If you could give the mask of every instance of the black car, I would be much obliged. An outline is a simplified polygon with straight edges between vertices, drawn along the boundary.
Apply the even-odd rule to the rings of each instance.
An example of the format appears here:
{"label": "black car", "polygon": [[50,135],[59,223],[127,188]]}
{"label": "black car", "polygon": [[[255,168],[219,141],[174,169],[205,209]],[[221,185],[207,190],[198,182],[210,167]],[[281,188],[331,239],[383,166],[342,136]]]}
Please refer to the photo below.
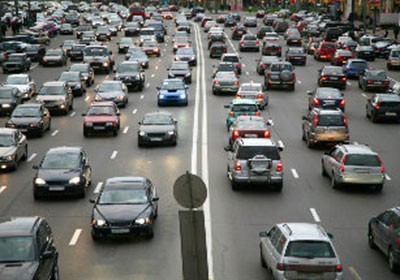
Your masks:
{"label": "black car", "polygon": [[58,251],[55,246],[54,239],[51,228],[45,218],[39,217],[14,217],[10,218],[0,218],[0,279],[22,279],[26,280],[59,279],[58,258]]}
{"label": "black car", "polygon": [[215,68],[213,72],[212,78],[216,78],[215,77],[218,72],[233,72],[237,75],[240,75],[237,73],[237,69],[234,63],[230,62],[219,62],[219,63]]}
{"label": "black car", "polygon": [[127,37],[138,36],[139,34],[140,28],[140,24],[137,22],[127,22],[124,27],[125,37]]}
{"label": "black car", "polygon": [[111,40],[111,33],[108,27],[98,27],[95,33],[96,40],[99,41],[107,41]]}
{"label": "black car", "polygon": [[225,41],[225,36],[224,32],[220,31],[222,32],[212,32],[208,37],[208,49],[210,49],[210,47],[213,43],[217,42],[221,42],[224,43]]}
{"label": "black car", "polygon": [[320,86],[324,86],[337,87],[343,90],[346,88],[347,80],[347,79],[342,67],[336,66],[324,66],[323,68],[319,70],[318,79],[318,85]]}
{"label": "black car", "polygon": [[388,209],[382,213],[376,216],[371,218],[368,224],[368,244],[371,249],[379,249],[387,258],[389,265],[390,270],[397,273],[400,269],[400,250],[398,244],[399,240],[400,228],[400,210],[399,206],[394,208]]}
{"label": "black car", "polygon": [[91,175],[92,173],[87,154],[82,147],[63,147],[49,148],[39,165],[34,165],[33,168],[37,170],[37,171],[33,179],[33,193],[34,199],[38,199],[46,197],[50,195],[65,195],[76,194],[81,197],[85,197],[87,188],[91,183]]}
{"label": "black car", "polygon": [[360,45],[355,49],[355,54],[357,58],[364,59],[369,61],[373,61],[375,60],[375,56],[374,49],[372,46],[368,46]]}
{"label": "black car", "polygon": [[233,31],[231,35],[232,40],[239,40],[241,39],[243,35],[247,34],[247,28],[245,26],[241,25],[238,25],[233,28]]}
{"label": "black car", "polygon": [[60,27],[60,31],[59,31],[61,35],[72,35],[74,34],[74,30],[71,24],[69,23],[62,23]]}
{"label": "black car", "polygon": [[371,119],[372,122],[377,122],[383,120],[389,120],[400,121],[400,96],[395,94],[376,94],[367,100],[366,109],[366,117]]}
{"label": "black car", "polygon": [[344,94],[335,88],[325,87],[319,87],[312,91],[307,91],[308,99],[308,109],[313,110],[314,108],[333,109],[340,108],[344,113],[346,103],[344,98]]}
{"label": "black car", "polygon": [[85,83],[83,75],[78,71],[65,71],[60,74],[58,81],[65,81],[67,84],[71,89],[73,96],[82,96],[86,91]]}
{"label": "black car", "polygon": [[267,31],[268,32],[273,32],[273,31],[272,27],[268,26],[262,26],[258,29],[257,34],[257,38],[259,39],[263,39]]}
{"label": "black car", "polygon": [[142,91],[144,87],[145,79],[145,75],[144,71],[139,63],[135,61],[124,61],[119,65],[115,71],[116,74],[114,79],[122,81],[126,86],[129,90],[138,89],[136,90]]}
{"label": "black car", "polygon": [[306,52],[305,54],[304,48],[296,47],[297,48],[289,47],[286,53],[286,61],[293,63],[291,64],[293,65],[298,64],[296,65],[301,65],[305,66],[306,65],[307,57]]}
{"label": "black car", "polygon": [[28,58],[33,62],[41,62],[41,61],[45,54],[46,50],[47,49],[43,46],[38,44],[33,44],[35,45],[30,45],[25,48],[25,52]]}
{"label": "black car", "polygon": [[19,90],[15,87],[4,85],[0,87],[0,115],[10,115],[13,111],[17,105],[21,104],[23,101],[23,96],[21,95]]}
{"label": "black car", "polygon": [[134,43],[132,39],[133,38],[122,37],[120,41],[116,43],[118,46],[118,53],[127,53],[128,49],[134,47],[135,47]]}
{"label": "black car", "polygon": [[389,88],[390,81],[384,70],[367,70],[369,69],[365,70],[364,75],[360,75],[359,78],[359,83],[358,81],[359,88],[363,89],[364,91],[368,91],[373,90],[377,92],[387,92]]}
{"label": "black car", "polygon": [[176,53],[175,56],[175,61],[185,61],[189,62],[189,65],[192,66],[196,66],[197,64],[197,57],[196,52],[192,47],[189,47],[185,48],[179,48]]}
{"label": "black car", "polygon": [[29,71],[31,66],[31,60],[27,56],[25,53],[13,53],[8,55],[6,59],[2,64],[3,72],[4,74],[12,72],[15,73],[21,73]]}
{"label": "black car", "polygon": [[47,108],[43,104],[39,103],[29,103],[25,104],[21,104],[16,107],[7,123],[6,122],[6,127],[11,128],[15,128],[23,133],[28,136],[36,136],[41,137],[45,131],[50,130],[51,126],[51,117],[49,112]]}
{"label": "black car", "polygon": [[173,61],[168,69],[168,78],[180,78],[184,80],[185,84],[191,84],[192,80],[192,76],[191,72],[192,70],[190,67],[188,62],[184,61]]}
{"label": "black car", "polygon": [[63,49],[61,48],[57,48],[59,49],[48,49],[45,54],[45,55],[42,60],[41,63],[42,66],[55,66],[53,65],[63,66],[67,64],[67,55]]}
{"label": "black car", "polygon": [[142,120],[139,124],[140,126],[138,132],[138,146],[141,147],[145,145],[154,145],[167,144],[175,146],[177,143],[178,133],[177,122],[170,113],[166,112],[159,111],[145,114]]}
{"label": "black car", "polygon": [[97,198],[91,201],[94,205],[92,212],[91,222],[92,226],[91,234],[93,241],[98,241],[104,238],[117,237],[129,237],[142,234],[149,238],[153,238],[154,234],[153,227],[155,221],[158,215],[158,198],[155,187],[149,179],[142,177],[125,176],[127,177],[115,177],[107,179]]}
{"label": "black car", "polygon": [[87,45],[81,44],[74,44],[71,49],[70,52],[70,58],[71,62],[74,61],[83,61],[83,51],[86,46]]}
{"label": "black car", "polygon": [[237,25],[237,21],[232,17],[228,16],[225,20],[224,25],[226,27],[233,27]]}
{"label": "black car", "polygon": [[87,87],[89,87],[93,84],[94,84],[95,77],[94,75],[94,71],[90,66],[89,64],[84,63],[80,63],[78,64],[72,64],[69,69],[69,71],[76,71],[81,73],[85,82]]}

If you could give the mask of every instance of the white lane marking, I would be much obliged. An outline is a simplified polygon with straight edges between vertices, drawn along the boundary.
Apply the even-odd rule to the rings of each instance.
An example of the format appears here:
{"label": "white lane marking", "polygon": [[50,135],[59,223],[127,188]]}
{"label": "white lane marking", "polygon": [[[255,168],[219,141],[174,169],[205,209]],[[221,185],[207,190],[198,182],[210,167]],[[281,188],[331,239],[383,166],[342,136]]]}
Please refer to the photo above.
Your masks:
{"label": "white lane marking", "polygon": [[126,126],[123,131],[123,134],[127,134],[129,127],[130,126]]}
{"label": "white lane marking", "polygon": [[150,87],[150,83],[147,83],[146,86],[146,88],[149,88]]}
{"label": "white lane marking", "polygon": [[85,101],[89,101],[90,97],[91,96],[86,96]]}
{"label": "white lane marking", "polygon": [[247,66],[244,64],[242,64],[243,68],[245,68]]}
{"label": "white lane marking", "polygon": [[167,49],[163,49],[163,52],[167,51],[165,50]]}
{"label": "white lane marking", "polygon": [[4,191],[6,191],[4,190],[8,187],[4,185],[0,187],[0,194]]}
{"label": "white lane marking", "polygon": [[144,95],[142,95],[141,94],[140,99],[143,99],[144,97]]}
{"label": "white lane marking", "polygon": [[160,62],[161,62],[161,59],[157,60]]}
{"label": "white lane marking", "polygon": [[346,84],[349,86],[353,85],[350,83],[352,82],[347,81]]}
{"label": "white lane marking", "polygon": [[354,267],[351,266],[348,268],[350,272],[354,278],[354,280],[362,280],[361,276],[359,274]]}
{"label": "white lane marking", "polygon": [[31,70],[35,69],[38,65],[38,63],[36,63],[32,65],[30,69]]}
{"label": "white lane marking", "polygon": [[154,78],[155,75],[153,74],[152,73],[151,78]]}
{"label": "white lane marking", "polygon": [[274,121],[271,119],[267,120],[269,121],[270,126],[274,126]]}
{"label": "white lane marking", "polygon": [[297,82],[298,84],[302,84],[302,81],[298,80]]}
{"label": "white lane marking", "polygon": [[314,221],[318,223],[319,222],[321,222],[320,218],[315,208],[310,208],[310,211],[314,219]]}
{"label": "white lane marking", "polygon": [[249,75],[249,73],[250,72],[246,71],[246,75]]}
{"label": "white lane marking", "polygon": [[74,110],[70,115],[70,117],[74,117],[76,113]]}
{"label": "white lane marking", "polygon": [[134,109],[132,113],[135,114],[137,113],[137,109]]}
{"label": "white lane marking", "polygon": [[28,158],[27,162],[31,162],[37,155],[38,154],[34,153]]}
{"label": "white lane marking", "polygon": [[353,144],[358,145],[360,143],[356,142],[353,142]]}
{"label": "white lane marking", "polygon": [[82,231],[82,229],[76,229],[69,243],[70,247],[71,246],[77,245],[76,244]]}
{"label": "white lane marking", "polygon": [[103,185],[103,182],[98,182],[96,186],[96,187],[93,192],[96,194],[99,193]]}
{"label": "white lane marking", "polygon": [[294,170],[293,167],[291,170],[293,177],[297,179],[298,177],[299,179],[299,176],[295,168]]}
{"label": "white lane marking", "polygon": [[279,139],[278,143],[281,148],[284,148],[285,147],[282,141],[280,140]]}
{"label": "white lane marking", "polygon": [[110,155],[110,159],[113,159],[111,160],[115,159],[118,153],[118,151],[114,150],[111,156]]}
{"label": "white lane marking", "polygon": [[389,79],[390,80],[394,82],[395,83],[399,82],[398,81],[390,77],[388,77]]}
{"label": "white lane marking", "polygon": [[368,98],[368,96],[364,93],[360,94],[365,98]]}
{"label": "white lane marking", "polygon": [[51,135],[52,136],[54,136],[58,134],[59,130],[55,130]]}
{"label": "white lane marking", "polygon": [[385,174],[386,180],[390,181],[391,179],[388,174]]}
{"label": "white lane marking", "polygon": [[158,66],[155,66],[155,70],[158,70]]}

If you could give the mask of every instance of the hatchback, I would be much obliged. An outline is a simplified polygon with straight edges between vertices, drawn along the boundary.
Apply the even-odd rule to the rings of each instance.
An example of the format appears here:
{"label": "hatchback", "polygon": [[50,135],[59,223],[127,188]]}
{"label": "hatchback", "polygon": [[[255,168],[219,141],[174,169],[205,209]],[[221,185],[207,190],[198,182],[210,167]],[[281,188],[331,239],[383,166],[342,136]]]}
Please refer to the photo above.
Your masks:
{"label": "hatchback", "polygon": [[376,122],[384,120],[389,120],[400,121],[400,96],[393,94],[376,94],[367,100],[366,109],[366,117],[371,119],[372,122]]}

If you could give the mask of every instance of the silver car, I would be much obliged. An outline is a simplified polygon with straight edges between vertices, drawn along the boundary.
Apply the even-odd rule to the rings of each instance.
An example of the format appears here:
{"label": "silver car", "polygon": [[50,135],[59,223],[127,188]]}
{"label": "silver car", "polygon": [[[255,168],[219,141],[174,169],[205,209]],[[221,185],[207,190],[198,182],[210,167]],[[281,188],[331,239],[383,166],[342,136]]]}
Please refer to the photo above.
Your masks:
{"label": "silver car", "polygon": [[0,167],[2,170],[11,169],[17,169],[19,161],[27,159],[28,153],[28,144],[26,136],[17,129],[9,128],[0,128]]}
{"label": "silver car", "polygon": [[23,98],[27,100],[31,98],[32,96],[36,94],[36,84],[29,74],[11,74],[13,75],[8,75],[4,83],[4,85],[5,85],[18,88],[18,89],[23,96]]}
{"label": "silver car", "polygon": [[346,144],[348,145],[337,145],[329,151],[324,154],[322,158],[322,175],[331,178],[331,186],[336,189],[337,188],[344,184],[352,184],[374,186],[376,191],[379,192],[382,190],[386,177],[385,170],[381,159],[379,155],[366,145]]}
{"label": "silver car", "polygon": [[238,98],[243,98],[255,100],[260,109],[262,110],[268,105],[269,97],[267,93],[263,91],[263,85],[260,83],[243,83],[239,88],[239,89],[236,96]]}
{"label": "silver car", "polygon": [[236,94],[239,88],[239,81],[237,75],[233,72],[217,72],[213,81],[212,90],[213,94],[215,95],[219,93],[231,93]]}

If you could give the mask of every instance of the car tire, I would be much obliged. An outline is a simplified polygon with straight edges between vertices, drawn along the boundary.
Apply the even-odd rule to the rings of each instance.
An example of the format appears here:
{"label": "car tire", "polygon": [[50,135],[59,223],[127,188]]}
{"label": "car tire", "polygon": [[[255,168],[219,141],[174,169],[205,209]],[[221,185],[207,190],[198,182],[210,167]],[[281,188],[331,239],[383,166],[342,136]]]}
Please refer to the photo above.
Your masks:
{"label": "car tire", "polygon": [[94,233],[93,229],[91,232],[91,236],[93,241],[97,242],[101,241],[101,237],[95,233]]}
{"label": "car tire", "polygon": [[116,129],[118,128],[114,129],[113,134],[113,136],[118,136],[118,129]]}
{"label": "car tire", "polygon": [[267,268],[267,265],[264,258],[263,258],[261,246],[262,246],[260,242],[260,261],[261,265],[263,268]]}
{"label": "car tire", "polygon": [[235,182],[232,178],[231,183],[231,187],[233,191],[235,191],[239,190],[239,186],[237,182]]}
{"label": "car tire", "polygon": [[388,70],[392,70],[392,66],[388,64],[387,67]]}
{"label": "car tire", "polygon": [[332,173],[331,178],[331,187],[334,189],[338,189],[339,187],[339,185],[336,180],[335,177],[334,173]]}
{"label": "car tire", "polygon": [[281,183],[277,183],[274,187],[274,191],[279,192],[281,192],[283,187],[283,182],[279,182]]}
{"label": "car tire", "polygon": [[371,249],[375,249],[377,248],[374,240],[374,237],[373,237],[371,229],[369,227],[368,236],[368,244]]}
{"label": "car tire", "polygon": [[33,191],[33,194],[34,200],[38,200],[42,199],[42,196],[40,195],[35,191]]}
{"label": "car tire", "polygon": [[86,196],[86,183],[82,190],[79,194],[80,199],[81,198],[85,198]]}
{"label": "car tire", "polygon": [[56,263],[53,265],[51,278],[49,279],[54,280],[58,280],[60,279],[59,275],[59,271],[58,262],[56,259]]}
{"label": "car tire", "polygon": [[395,263],[394,258],[394,256],[392,248],[389,248],[388,255],[388,259],[389,267],[392,272],[397,273],[399,272],[399,266]]}
{"label": "car tire", "polygon": [[146,235],[147,238],[150,239],[154,238],[154,231],[152,227],[151,229],[149,229]]}
{"label": "car tire", "polygon": [[383,184],[378,184],[379,185],[376,185],[374,190],[376,190],[374,191],[378,193],[382,192],[383,188]]}
{"label": "car tire", "polygon": [[29,147],[25,146],[24,153],[21,158],[22,161],[26,161],[28,157],[28,148]]}
{"label": "car tire", "polygon": [[371,116],[371,120],[373,123],[377,123],[378,121],[378,117],[377,119],[376,113],[371,113],[370,118]]}
{"label": "car tire", "polygon": [[85,129],[84,128],[83,133],[84,137],[89,137],[89,132]]}

